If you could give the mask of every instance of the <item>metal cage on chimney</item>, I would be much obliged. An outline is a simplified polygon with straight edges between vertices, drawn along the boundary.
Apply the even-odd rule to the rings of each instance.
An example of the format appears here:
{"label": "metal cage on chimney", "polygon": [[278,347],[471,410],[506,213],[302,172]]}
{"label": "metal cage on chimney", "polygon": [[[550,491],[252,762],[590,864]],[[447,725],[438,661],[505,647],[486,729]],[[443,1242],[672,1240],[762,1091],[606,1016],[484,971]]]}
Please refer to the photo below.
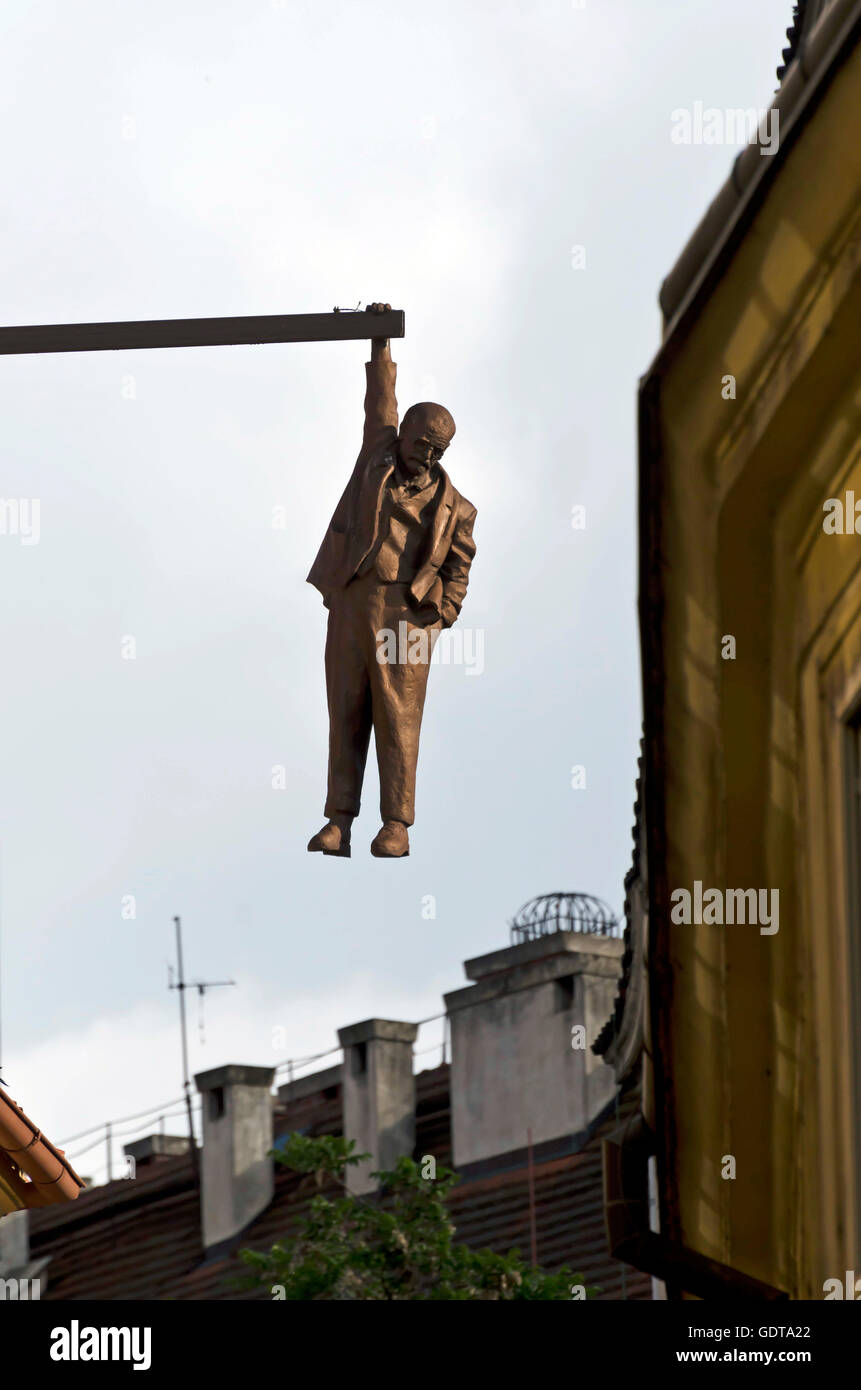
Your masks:
{"label": "metal cage on chimney", "polygon": [[607,904],[592,895],[572,892],[557,892],[536,897],[525,904],[510,923],[512,944],[518,944],[563,931],[613,937],[621,936],[620,919],[615,916]]}

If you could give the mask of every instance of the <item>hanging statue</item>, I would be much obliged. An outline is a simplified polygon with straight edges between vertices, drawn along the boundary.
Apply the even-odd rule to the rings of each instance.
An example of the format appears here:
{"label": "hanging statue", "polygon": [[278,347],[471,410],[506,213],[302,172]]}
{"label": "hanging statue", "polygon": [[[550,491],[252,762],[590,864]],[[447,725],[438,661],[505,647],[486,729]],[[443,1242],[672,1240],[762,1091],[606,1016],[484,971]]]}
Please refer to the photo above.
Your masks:
{"label": "hanging statue", "polygon": [[[398,428],[396,373],[387,338],[374,338],[367,373],[363,443],[353,473],[336,509],[307,580],[320,591],[329,613],[325,660],[329,721],[328,791],[324,811],[328,823],[309,841],[308,850],[349,858],[352,820],[358,815],[370,734],[374,730],[379,771],[382,826],[371,845],[373,856],[396,858],[409,855],[408,827],[413,824],[419,737],[432,649],[440,631],[454,624],[462,608],[475,549],[472,531],[477,511],[453,486],[440,462],[455,432],[455,422],[446,408],[428,401],[409,407]],[[390,305],[370,304],[370,313],[388,313]]]}

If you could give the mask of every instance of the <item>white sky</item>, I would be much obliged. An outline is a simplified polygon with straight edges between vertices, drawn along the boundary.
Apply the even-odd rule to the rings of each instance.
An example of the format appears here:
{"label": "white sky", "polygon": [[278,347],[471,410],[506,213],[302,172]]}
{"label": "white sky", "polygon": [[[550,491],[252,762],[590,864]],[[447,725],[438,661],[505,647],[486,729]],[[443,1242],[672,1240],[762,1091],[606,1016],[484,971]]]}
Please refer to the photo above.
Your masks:
{"label": "white sky", "polygon": [[[477,558],[461,623],[485,631],[485,673],[438,667],[431,671],[410,859],[377,862],[366,849],[379,824],[373,759],[350,862],[308,855],[304,845],[321,823],[325,782],[324,607],[304,578],[359,448],[365,343],[2,358],[2,497],[40,499],[40,544],[0,535],[2,962],[2,1062],[11,1093],[54,1140],[181,1094],[177,999],[165,989],[174,913],[183,915],[188,976],[239,982],[206,997],[207,1043],[198,1043],[196,1000],[189,999],[193,1070],[229,1061],[268,1064],[335,1046],[335,1028],[375,1015],[413,1020],[441,1012],[441,993],[463,984],[461,960],[508,944],[508,920],[530,896],[563,888],[594,892],[620,911],[630,840],[640,708],[635,596],[635,386],[659,343],[658,286],[729,170],[735,149],[671,143],[673,109],[769,105],[791,0],[644,0],[407,1],[151,0],[148,6],[8,0],[0,16],[0,141],[4,182],[2,323],[322,311],[381,298],[407,311],[407,338],[395,344],[401,406],[430,396],[450,406],[459,428],[446,462],[456,486],[478,507]],[[587,790],[571,790],[571,765],[586,765]],[[571,530],[574,505],[587,506],[587,531]],[[122,636],[136,637],[137,660],[121,660]],[[287,507],[287,529],[272,530],[272,507]],[[287,767],[287,790],[270,787],[276,764]],[[572,245],[586,247],[586,269],[572,269]],[[125,894],[137,898],[136,920],[120,916]],[[436,896],[436,920],[421,917],[426,894]],[[436,1024],[421,1031],[419,1049],[440,1038]],[[77,1166],[98,1176],[98,1149]]]}

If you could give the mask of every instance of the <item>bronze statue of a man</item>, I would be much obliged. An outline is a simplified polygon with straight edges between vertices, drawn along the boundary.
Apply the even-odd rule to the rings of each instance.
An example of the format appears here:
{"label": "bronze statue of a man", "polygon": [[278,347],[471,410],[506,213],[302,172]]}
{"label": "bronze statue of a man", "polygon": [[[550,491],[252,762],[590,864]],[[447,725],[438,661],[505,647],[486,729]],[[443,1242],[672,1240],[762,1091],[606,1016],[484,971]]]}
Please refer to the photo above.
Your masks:
{"label": "bronze statue of a man", "polygon": [[[469,569],[476,550],[472,532],[477,510],[455,490],[440,461],[455,432],[454,420],[446,408],[428,401],[409,407],[398,429],[396,370],[386,338],[374,338],[367,373],[363,445],[351,477],[332,518],[307,580],[320,591],[329,613],[325,661],[330,730],[326,824],[309,842],[308,850],[349,858],[352,819],[358,814],[370,734],[374,728],[380,780],[382,827],[370,846],[376,857],[403,857],[409,854],[408,827],[413,824],[419,737],[432,647],[440,630],[456,622],[467,588]],[[398,633],[397,660],[387,660],[380,641],[383,633]],[[388,312],[390,305],[371,304],[369,312]]]}

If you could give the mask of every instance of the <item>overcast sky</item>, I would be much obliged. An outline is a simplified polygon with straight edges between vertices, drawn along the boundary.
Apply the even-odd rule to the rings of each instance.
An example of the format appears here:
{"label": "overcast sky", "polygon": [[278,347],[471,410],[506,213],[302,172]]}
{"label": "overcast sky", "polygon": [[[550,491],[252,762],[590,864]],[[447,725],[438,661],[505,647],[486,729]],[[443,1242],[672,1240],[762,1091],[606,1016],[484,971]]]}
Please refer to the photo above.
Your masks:
{"label": "overcast sky", "polygon": [[[673,144],[673,110],[769,105],[791,0],[530,1],[152,0],[145,7],[93,1],[8,0],[0,14],[0,138],[4,175],[2,324],[323,311],[381,298],[406,311],[406,339],[394,342],[401,401],[440,399],[459,426],[445,466],[477,510],[477,556],[460,624],[483,639],[483,673],[434,666],[424,720],[411,858],[375,861],[367,849],[379,826],[377,769],[372,756],[349,862],[306,854],[307,839],[323,822],[327,730],[323,662],[326,612],[305,576],[359,449],[366,344],[359,342],[2,358],[2,499],[39,499],[39,544],[0,535],[2,967],[2,1062],[11,1093],[54,1141],[181,1094],[177,997],[166,990],[175,914],[183,916],[187,975],[238,984],[205,997],[206,1042],[190,998],[191,1063],[196,1072],[229,1061],[269,1065],[336,1046],[335,1029],[373,1015],[414,1020],[441,1012],[441,993],[463,984],[462,960],[508,944],[510,917],[534,894],[567,889],[597,893],[619,913],[630,842],[640,711],[636,603],[635,386],[659,344],[658,286],[730,169],[735,148]],[[100,1148],[74,1161],[80,1172],[103,1176]],[[437,1023],[420,1031],[419,1051],[440,1040]],[[572,529],[573,507],[586,506],[586,530]],[[570,786],[576,764],[586,767],[586,789]]]}

